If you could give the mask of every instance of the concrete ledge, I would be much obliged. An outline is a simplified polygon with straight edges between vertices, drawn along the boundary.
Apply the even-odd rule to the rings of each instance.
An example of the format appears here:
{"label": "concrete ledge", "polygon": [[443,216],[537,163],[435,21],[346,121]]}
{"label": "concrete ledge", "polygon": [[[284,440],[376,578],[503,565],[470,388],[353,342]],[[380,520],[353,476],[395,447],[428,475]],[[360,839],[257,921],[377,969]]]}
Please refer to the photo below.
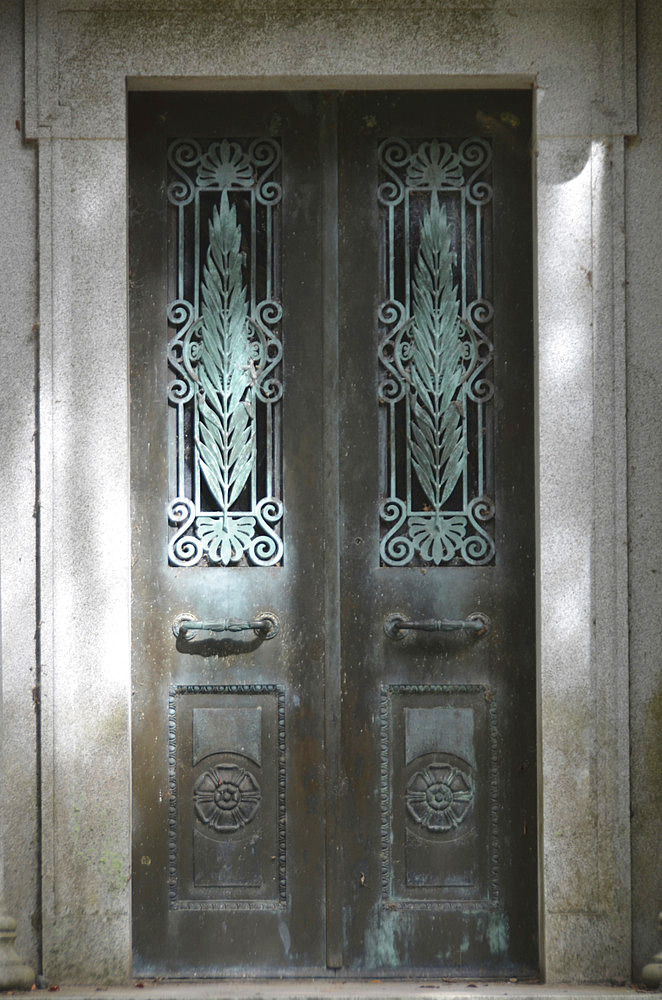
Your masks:
{"label": "concrete ledge", "polygon": [[[58,1000],[99,1000],[102,993],[104,1000],[194,1000],[327,1000],[332,997],[341,1000],[430,1000],[435,996],[445,1000],[479,1000],[483,998],[510,998],[514,1000],[632,1000],[639,990],[623,987],[559,985],[553,986],[532,983],[486,982],[479,980],[454,981],[432,980],[328,980],[314,979],[268,980],[249,980],[169,981],[137,980],[142,986],[110,987],[79,986],[58,989]],[[14,992],[17,997],[36,996],[28,993]]]}

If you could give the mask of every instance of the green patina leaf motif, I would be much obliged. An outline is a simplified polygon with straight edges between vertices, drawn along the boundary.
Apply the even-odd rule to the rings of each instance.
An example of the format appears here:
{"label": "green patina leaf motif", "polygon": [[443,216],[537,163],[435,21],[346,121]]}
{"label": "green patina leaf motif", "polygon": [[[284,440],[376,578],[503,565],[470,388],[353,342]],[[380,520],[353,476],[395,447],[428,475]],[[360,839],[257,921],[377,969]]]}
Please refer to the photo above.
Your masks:
{"label": "green patina leaf motif", "polygon": [[414,274],[411,337],[411,361],[409,374],[412,386],[410,432],[410,448],[412,463],[418,479],[434,511],[438,513],[455,488],[466,462],[466,455],[463,443],[460,391],[463,373],[461,357],[459,301],[452,273],[451,235],[445,208],[439,205],[437,193],[433,191],[430,208],[423,218],[419,251]]}
{"label": "green patina leaf motif", "polygon": [[250,543],[255,533],[255,517],[248,515],[226,516],[221,518],[199,517],[196,524],[196,534],[204,542],[207,553],[211,562],[226,565],[239,560]]}
{"label": "green patina leaf motif", "polygon": [[452,559],[466,536],[467,526],[466,518],[462,515],[443,515],[436,514],[412,515],[409,519],[409,534],[416,548],[424,560],[440,565],[444,561]]}
{"label": "green patina leaf motif", "polygon": [[224,190],[219,206],[214,208],[209,225],[209,248],[203,274],[199,349],[197,371],[199,386],[198,404],[199,428],[196,440],[201,470],[224,518],[244,487],[252,470],[255,452],[255,437],[253,417],[253,382],[250,350],[247,294],[242,278],[241,229],[237,222],[235,207],[229,204],[228,194]]}

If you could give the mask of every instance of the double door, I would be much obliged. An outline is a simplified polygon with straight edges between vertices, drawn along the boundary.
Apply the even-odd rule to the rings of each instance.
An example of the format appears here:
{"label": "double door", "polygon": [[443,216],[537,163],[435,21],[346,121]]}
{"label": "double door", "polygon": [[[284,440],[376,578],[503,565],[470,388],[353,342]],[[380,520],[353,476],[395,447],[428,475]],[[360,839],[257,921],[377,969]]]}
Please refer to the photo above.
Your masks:
{"label": "double door", "polygon": [[132,94],[130,101],[130,264],[133,569],[133,894],[135,972],[142,975],[527,975],[537,966],[530,93]]}

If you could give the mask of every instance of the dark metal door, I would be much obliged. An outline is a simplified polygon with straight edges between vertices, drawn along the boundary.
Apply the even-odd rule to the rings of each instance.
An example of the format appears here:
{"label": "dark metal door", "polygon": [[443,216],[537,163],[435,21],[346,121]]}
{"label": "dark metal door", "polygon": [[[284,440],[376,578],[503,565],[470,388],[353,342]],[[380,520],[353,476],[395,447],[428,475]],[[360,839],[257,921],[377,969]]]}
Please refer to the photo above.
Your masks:
{"label": "dark metal door", "polygon": [[535,741],[531,383],[530,94],[363,94],[131,95],[130,108],[134,696],[133,729],[135,970],[142,975],[335,974],[526,974],[536,967]]}
{"label": "dark metal door", "polygon": [[[340,154],[340,441],[353,443],[340,449],[342,664],[343,835],[345,855],[343,959],[348,968],[395,972],[442,969],[454,974],[520,975],[536,967],[535,653],[534,628],[531,210],[529,94],[424,94],[347,96],[341,101]],[[430,628],[464,626],[449,632],[396,627],[404,621]]]}

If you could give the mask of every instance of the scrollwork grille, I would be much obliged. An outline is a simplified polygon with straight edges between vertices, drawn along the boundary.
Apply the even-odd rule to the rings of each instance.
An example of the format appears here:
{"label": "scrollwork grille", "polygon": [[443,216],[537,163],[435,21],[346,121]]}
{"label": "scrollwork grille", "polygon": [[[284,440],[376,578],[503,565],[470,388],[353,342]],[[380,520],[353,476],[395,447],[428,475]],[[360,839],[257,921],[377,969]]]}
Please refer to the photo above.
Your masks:
{"label": "scrollwork grille", "polygon": [[381,427],[380,557],[383,566],[480,565],[492,562],[495,552],[492,524],[494,519],[492,438],[493,356],[489,256],[492,189],[490,183],[491,145],[484,138],[472,137],[457,141],[388,139],[380,143],[378,196],[382,228],[381,277],[382,290],[379,311],[379,396]]}
{"label": "scrollwork grille", "polygon": [[171,208],[170,300],[166,314],[170,332],[167,354],[169,372],[168,401],[171,417],[168,520],[171,528],[167,554],[171,565],[276,565],[282,563],[281,427],[282,363],[279,238],[281,187],[278,176],[282,150],[276,138],[206,140],[173,140],[168,149],[169,182],[167,195]]}

